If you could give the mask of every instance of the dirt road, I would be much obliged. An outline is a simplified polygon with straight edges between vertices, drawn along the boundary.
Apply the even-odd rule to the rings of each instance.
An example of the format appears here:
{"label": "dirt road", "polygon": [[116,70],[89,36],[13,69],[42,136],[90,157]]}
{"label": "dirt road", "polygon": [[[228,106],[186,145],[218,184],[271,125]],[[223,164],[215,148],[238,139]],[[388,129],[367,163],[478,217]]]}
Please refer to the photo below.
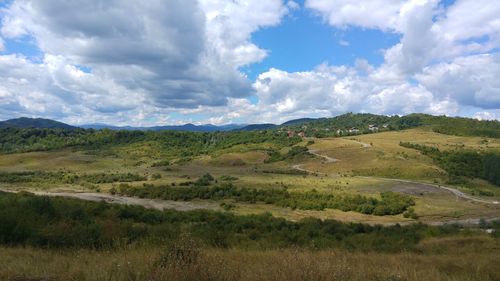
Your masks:
{"label": "dirt road", "polygon": [[[215,202],[197,201],[177,201],[154,199],[147,199],[114,195],[101,193],[81,192],[54,192],[32,191],[28,191],[36,195],[46,196],[74,198],[91,201],[104,201],[110,203],[129,205],[137,205],[160,210],[167,209],[173,209],[182,211],[186,211],[200,209],[210,209],[215,210],[220,209],[219,205]],[[0,191],[13,193],[17,193],[17,191],[1,188]]]}

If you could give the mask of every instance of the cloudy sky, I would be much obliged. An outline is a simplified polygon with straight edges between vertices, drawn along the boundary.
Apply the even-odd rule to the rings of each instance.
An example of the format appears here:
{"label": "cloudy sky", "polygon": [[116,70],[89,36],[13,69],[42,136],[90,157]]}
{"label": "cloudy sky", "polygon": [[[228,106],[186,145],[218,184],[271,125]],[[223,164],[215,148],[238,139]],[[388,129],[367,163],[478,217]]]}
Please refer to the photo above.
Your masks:
{"label": "cloudy sky", "polygon": [[225,0],[72,0],[0,0],[0,120],[23,116],[51,118],[72,124],[103,123],[119,125],[145,125],[177,124],[189,122],[213,124],[279,122],[302,117],[327,117],[349,112],[366,112],[382,114],[404,114],[419,112],[500,120],[500,1],[482,0],[373,0],[369,1],[347,0]]}

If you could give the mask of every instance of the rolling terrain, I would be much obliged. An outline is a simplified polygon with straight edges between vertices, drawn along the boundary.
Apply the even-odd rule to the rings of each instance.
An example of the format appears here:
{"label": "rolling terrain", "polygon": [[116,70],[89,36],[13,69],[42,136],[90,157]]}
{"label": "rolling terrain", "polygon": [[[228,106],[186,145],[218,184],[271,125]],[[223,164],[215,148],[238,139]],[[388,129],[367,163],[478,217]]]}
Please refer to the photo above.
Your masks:
{"label": "rolling terrain", "polygon": [[[62,142],[59,148],[39,148],[36,140],[26,152],[16,153],[4,153],[0,159],[0,183],[2,190],[24,190],[50,192],[67,196],[70,192],[103,193],[118,190],[119,184],[140,190],[141,196],[157,200],[161,198],[146,194],[144,185],[162,188],[193,185],[202,175],[209,174],[216,180],[208,183],[204,186],[216,186],[223,182],[240,189],[281,191],[286,189],[286,194],[310,196],[310,191],[331,196],[347,197],[358,196],[380,200],[382,192],[391,192],[404,195],[415,201],[414,206],[402,208],[411,208],[415,218],[403,217],[403,211],[388,215],[374,215],[368,210],[362,211],[345,207],[294,207],[289,203],[246,200],[225,196],[212,200],[203,198],[183,203],[181,199],[179,204],[198,204],[202,206],[227,203],[234,207],[228,211],[238,214],[250,214],[266,212],[292,220],[296,220],[309,216],[347,221],[378,223],[407,223],[413,221],[435,223],[460,220],[499,217],[500,188],[481,178],[470,178],[458,183],[450,181],[449,173],[428,156],[415,149],[404,147],[401,143],[409,143],[436,148],[441,151],[468,150],[496,153],[500,150],[500,141],[496,138],[477,136],[459,136],[440,134],[427,126],[337,137],[291,137],[285,132],[275,129],[265,131],[204,134],[200,143],[195,139],[197,133],[164,133],[146,132],[138,134],[133,131],[126,133],[106,131],[89,133],[81,131],[71,136],[74,143]],[[114,175],[132,174],[142,177],[122,183],[119,179],[96,181],[91,179],[93,174],[105,174]],[[193,148],[200,152],[186,151],[175,148],[183,145],[171,139],[191,138]],[[294,125],[314,122],[313,118],[285,123]],[[170,139],[168,144],[163,142],[161,134]],[[45,142],[47,138],[41,137],[38,142]],[[21,178],[13,181],[9,176]],[[81,178],[77,180],[67,180],[72,177]],[[337,206],[327,202],[325,206]],[[95,142],[90,148],[88,142]],[[207,141],[215,143],[207,146]]]}
{"label": "rolling terrain", "polygon": [[[500,214],[500,188],[496,181],[500,143],[496,130],[497,123],[479,124],[475,133],[461,128],[463,120],[449,119],[446,135],[440,124],[430,124],[423,119],[359,115],[349,115],[332,119],[302,119],[260,130],[223,132],[97,130],[54,128],[0,128],[0,224],[1,260],[8,260],[0,277],[9,280],[36,280],[40,277],[58,280],[124,280],[124,274],[131,274],[129,280],[165,280],[166,276],[176,276],[173,280],[234,280],[253,275],[246,271],[234,271],[241,264],[251,263],[255,270],[263,270],[257,260],[275,264],[281,258],[301,276],[298,280],[323,279],[330,275],[340,274],[336,280],[365,280],[362,276],[381,276],[382,280],[441,280],[450,273],[451,264],[459,264],[461,269],[452,280],[494,280],[499,275],[493,261],[498,261],[498,233]],[[181,247],[180,251],[197,257],[186,265],[171,264],[169,247]],[[356,261],[367,264],[358,251],[370,252],[372,263],[364,268],[349,265]],[[362,131],[363,127],[370,128],[376,120],[392,124],[392,128]],[[380,272],[377,265],[388,259],[397,270]],[[458,258],[453,258],[458,248],[471,243],[470,251]],[[66,264],[64,270],[52,267],[45,271],[48,260]],[[332,261],[327,263],[302,263],[313,256]],[[354,125],[360,128],[358,133],[337,134],[337,130],[346,131]],[[29,266],[21,266],[27,255],[37,259]],[[128,263],[131,271],[126,273],[112,271]],[[65,262],[59,261],[57,251],[62,251]],[[333,268],[328,265],[334,262],[346,265]],[[475,263],[466,265],[465,259],[475,259]],[[75,266],[80,262],[86,263],[82,270]],[[469,279],[464,272],[477,272]],[[202,270],[211,276],[200,278]],[[231,264],[217,271],[220,264]],[[73,251],[78,251],[78,257],[71,257]],[[425,273],[424,266],[433,270]]]}

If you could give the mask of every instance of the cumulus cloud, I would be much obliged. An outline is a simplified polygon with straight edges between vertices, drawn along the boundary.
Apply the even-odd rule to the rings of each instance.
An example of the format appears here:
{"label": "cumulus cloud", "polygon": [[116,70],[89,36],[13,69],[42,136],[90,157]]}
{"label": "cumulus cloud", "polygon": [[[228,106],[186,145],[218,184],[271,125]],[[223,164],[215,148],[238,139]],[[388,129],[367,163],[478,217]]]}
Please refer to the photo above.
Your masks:
{"label": "cumulus cloud", "polygon": [[438,97],[442,98],[453,99],[466,106],[473,106],[488,109],[500,108],[500,82],[498,78],[500,71],[500,54],[487,54],[459,57],[448,63],[440,63],[425,68],[422,73],[415,75],[417,79]]}
{"label": "cumulus cloud", "polygon": [[[238,68],[259,61],[267,56],[267,51],[260,48],[250,41],[250,35],[261,27],[276,25],[294,4],[287,6],[279,0],[267,1],[238,1],[186,0],[150,1],[146,4],[139,1],[67,1],[57,0],[41,1],[17,0],[2,10],[1,34],[9,40],[28,39],[34,42],[42,53],[41,61],[35,62],[19,57],[6,57],[0,60],[0,70],[9,68],[8,60],[26,70],[13,73],[2,72],[2,77],[8,77],[14,80],[29,79],[31,85],[21,88],[12,86],[6,87],[13,102],[22,108],[21,99],[26,99],[37,90],[47,101],[53,98],[59,99],[58,104],[67,105],[73,110],[72,114],[83,114],[82,110],[103,114],[134,110],[162,111],[166,114],[176,109],[226,105],[229,99],[248,97],[254,92],[250,82]],[[62,111],[54,109],[53,116],[61,117]]]}
{"label": "cumulus cloud", "polygon": [[[452,115],[463,114],[485,119],[500,118],[500,83],[494,75],[500,73],[500,58],[497,51],[500,46],[500,5],[486,0],[467,1],[458,0],[446,8],[437,0],[377,0],[371,1],[327,0],[306,0],[304,7],[322,17],[326,23],[336,28],[347,29],[351,26],[380,30],[401,36],[399,42],[383,51],[384,61],[380,66],[371,65],[364,58],[358,58],[353,66],[334,66],[324,63],[308,71],[294,72],[273,68],[259,74],[255,81],[250,81],[239,69],[264,60],[271,53],[252,42],[252,34],[263,28],[278,25],[289,12],[302,8],[294,1],[153,0],[146,3],[130,0],[93,1],[33,0],[16,0],[0,11],[1,23],[0,52],[5,47],[2,40],[26,40],[33,43],[42,53],[36,61],[22,55],[0,54],[0,118],[4,119],[21,115],[49,117],[76,124],[98,122],[138,125],[187,122],[195,115],[207,117],[207,121],[219,124],[234,122],[282,122],[292,118],[330,116],[350,111],[389,114],[403,114],[417,112]],[[169,116],[174,112],[184,118],[180,120]],[[248,96],[257,97],[258,102],[249,102]],[[349,42],[341,40],[339,44],[348,48]]]}
{"label": "cumulus cloud", "polygon": [[253,1],[240,1],[236,2],[180,0],[150,1],[146,4],[139,1],[64,1],[60,0],[40,1],[18,0],[5,9],[1,32],[7,38],[33,37],[41,51],[47,56],[61,56],[70,64],[88,67],[98,79],[112,81],[130,92],[146,94],[152,104],[163,107],[196,107],[200,105],[223,106],[229,97],[245,97],[252,93],[251,83],[237,68],[261,60],[268,54],[249,41],[250,34],[262,26],[277,24],[288,9],[279,1],[267,1],[260,3]]}
{"label": "cumulus cloud", "polygon": [[350,111],[359,112],[367,112],[383,114],[406,114],[416,112],[453,115],[459,112],[459,105],[454,101],[447,98],[437,98],[424,86],[420,84],[414,85],[407,83],[385,81],[385,83],[380,83],[379,78],[372,75],[361,75],[365,70],[358,67],[336,67],[323,64],[312,71],[290,73],[282,70],[272,69],[264,73],[260,74],[254,85],[259,97],[259,111],[263,112],[261,117],[268,121],[277,120],[281,122],[294,118],[306,116],[320,117],[336,115]]}
{"label": "cumulus cloud", "polygon": [[[365,2],[342,0],[329,1],[317,0],[307,0],[305,6],[319,13],[329,25],[343,28],[350,26],[379,29],[389,32],[401,34],[401,42],[384,51],[384,63],[379,67],[372,67],[366,60],[358,59],[353,67],[332,67],[323,65],[311,71],[292,73],[275,69],[262,73],[254,84],[264,115],[268,120],[294,118],[304,116],[328,116],[349,111],[360,111],[389,114],[402,114],[417,112],[452,115],[461,114],[472,109],[499,109],[500,89],[495,75],[500,72],[498,54],[484,53],[497,46],[498,31],[500,5],[482,2],[476,5],[466,1],[459,1],[447,8],[442,7],[438,1],[430,0],[398,1],[385,0]],[[469,12],[477,9],[477,14]]]}
{"label": "cumulus cloud", "polygon": [[397,29],[398,25],[399,16],[404,5],[408,1],[400,0],[384,0],[362,1],[340,0],[308,0],[305,4],[306,7],[316,11],[331,25],[343,27],[351,25],[354,25],[366,28],[375,28],[385,30],[390,30]]}

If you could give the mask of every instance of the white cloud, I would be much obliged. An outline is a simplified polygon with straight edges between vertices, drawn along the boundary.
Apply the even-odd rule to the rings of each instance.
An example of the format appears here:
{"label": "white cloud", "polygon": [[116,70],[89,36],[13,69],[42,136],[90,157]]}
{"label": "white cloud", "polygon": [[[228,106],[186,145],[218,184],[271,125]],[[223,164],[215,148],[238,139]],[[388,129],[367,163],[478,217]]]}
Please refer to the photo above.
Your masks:
{"label": "white cloud", "polygon": [[340,40],[338,41],[339,45],[340,45],[344,47],[348,47],[350,44],[348,41],[344,40]]}
{"label": "white cloud", "polygon": [[473,117],[476,119],[481,120],[499,120],[500,118],[500,111],[497,110],[497,112],[485,111],[483,111],[475,113]]}
{"label": "white cloud", "polygon": [[500,54],[488,54],[459,57],[448,63],[441,63],[427,67],[419,74],[415,77],[427,88],[434,93],[436,97],[455,100],[465,106],[471,106],[488,109],[500,108],[500,81],[497,76],[500,72]]}
{"label": "white cloud", "polygon": [[262,119],[268,121],[281,122],[291,119],[306,116],[317,117],[330,116],[351,111],[358,112],[366,112],[384,114],[406,114],[416,112],[423,112],[427,113],[453,115],[459,112],[459,107],[456,101],[446,98],[437,98],[421,84],[413,85],[409,83],[392,82],[388,80],[381,83],[378,77],[370,75],[361,75],[366,72],[367,65],[364,69],[343,67],[334,67],[326,65],[321,65],[313,71],[290,73],[276,69],[272,69],[267,72],[260,74],[254,85],[260,101],[258,105]]}
{"label": "white cloud", "polygon": [[151,103],[163,107],[196,107],[200,105],[218,106],[226,104],[229,97],[245,97],[252,93],[251,82],[237,69],[242,66],[262,60],[268,53],[250,42],[250,34],[262,27],[278,24],[282,16],[288,12],[282,1],[235,1],[229,2],[204,0],[199,3],[194,0],[149,1],[147,5],[134,0],[124,1],[66,1],[58,0],[42,1],[18,0],[5,10],[2,26],[2,34],[10,39],[28,35],[34,37],[40,49],[47,55],[63,57],[69,64],[86,66],[92,68],[92,74],[103,80],[109,80],[130,91],[147,95]]}
{"label": "white cloud", "polygon": [[0,52],[4,51],[5,49],[5,45],[4,41],[0,36]]}
{"label": "white cloud", "polygon": [[[500,73],[500,55],[494,53],[500,46],[500,4],[487,0],[467,1],[458,0],[446,9],[436,0],[376,0],[372,1],[324,0],[307,0],[303,6],[321,15],[327,23],[338,28],[353,26],[380,30],[401,35],[401,41],[384,51],[384,63],[377,68],[360,57],[353,67],[323,64],[309,71],[293,72],[272,68],[260,74],[255,81],[251,81],[238,69],[260,61],[271,53],[251,41],[252,34],[262,28],[278,25],[289,12],[301,8],[295,1],[284,1],[154,0],[145,5],[138,1],[127,0],[97,1],[74,1],[52,0],[42,1],[18,0],[3,10],[0,45],[2,51],[2,40],[33,39],[44,55],[36,63],[20,55],[0,55],[0,119],[25,115],[38,115],[78,124],[97,122],[138,125],[191,122],[191,115],[207,116],[207,120],[194,120],[199,123],[260,122],[280,123],[293,118],[330,116],[350,111],[389,114],[403,114],[417,112],[452,115],[465,114],[479,118],[500,118],[500,84],[496,74]],[[254,94],[258,99],[256,105],[245,98]],[[181,115],[183,120],[168,117],[173,111]],[[350,42],[341,40],[339,44],[348,47]]]}
{"label": "white cloud", "polygon": [[286,4],[289,9],[291,10],[295,10],[300,9],[300,5],[296,2],[292,0],[288,0]]}
{"label": "white cloud", "polygon": [[[265,1],[241,1],[183,0],[151,1],[146,5],[137,1],[71,1],[53,0],[43,1],[17,0],[1,11],[2,15],[1,34],[10,40],[32,38],[42,52],[42,61],[34,62],[21,56],[4,56],[0,58],[0,80],[4,81],[2,99],[10,99],[0,105],[0,117],[7,118],[19,115],[42,114],[49,117],[78,122],[90,117],[119,122],[125,119],[121,115],[129,114],[130,124],[137,124],[151,120],[165,120],[164,116],[173,111],[185,108],[214,107],[225,105],[231,100],[247,97],[253,92],[250,81],[239,71],[239,67],[260,61],[267,55],[267,51],[260,48],[250,41],[251,34],[261,28],[278,24],[289,8],[279,0]],[[90,69],[90,73],[83,72],[81,66]],[[21,86],[21,80],[30,82]]]}
{"label": "white cloud", "polygon": [[399,29],[400,16],[404,11],[406,0],[381,0],[363,1],[341,0],[306,0],[305,7],[316,11],[331,25],[341,27],[345,27],[351,25],[367,28],[373,28],[388,31]]}

